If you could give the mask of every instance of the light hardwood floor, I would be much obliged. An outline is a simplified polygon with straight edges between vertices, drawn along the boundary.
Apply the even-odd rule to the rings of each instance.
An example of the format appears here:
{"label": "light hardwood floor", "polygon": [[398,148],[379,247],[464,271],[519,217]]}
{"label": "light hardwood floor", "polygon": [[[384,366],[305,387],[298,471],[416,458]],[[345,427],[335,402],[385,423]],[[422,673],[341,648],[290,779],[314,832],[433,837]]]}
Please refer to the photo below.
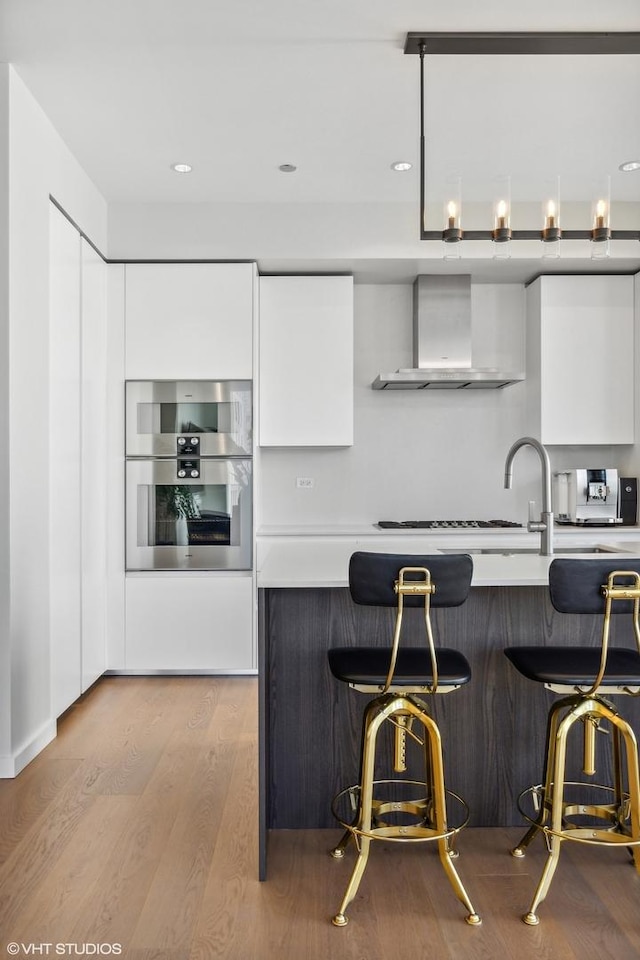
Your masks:
{"label": "light hardwood floor", "polygon": [[[335,929],[330,922],[342,895],[351,862],[334,862],[326,853],[340,831],[281,831],[271,835],[268,881],[257,881],[257,681],[253,678],[111,677],[102,680],[61,719],[58,738],[13,781],[0,781],[0,960],[10,943],[18,944],[17,956],[26,956],[30,945],[48,945],[37,955],[115,955],[115,943],[128,960],[272,960],[390,960],[402,955],[417,960],[629,960],[640,957],[640,881],[625,853],[565,843],[557,874],[537,928],[526,927],[519,918],[527,906],[545,854],[539,840],[523,862],[507,854],[521,830],[468,829],[461,834],[458,870],[484,922],[480,928],[469,928],[431,847],[376,844],[346,929]],[[326,749],[310,740],[309,749]]]}

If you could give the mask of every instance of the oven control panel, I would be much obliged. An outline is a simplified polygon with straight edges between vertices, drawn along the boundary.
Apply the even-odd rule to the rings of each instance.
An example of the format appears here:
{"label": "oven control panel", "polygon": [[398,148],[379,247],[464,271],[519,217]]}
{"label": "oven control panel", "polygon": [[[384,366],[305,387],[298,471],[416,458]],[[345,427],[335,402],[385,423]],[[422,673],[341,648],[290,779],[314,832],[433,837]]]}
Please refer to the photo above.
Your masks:
{"label": "oven control panel", "polygon": [[199,456],[199,437],[195,436],[181,436],[183,435],[177,437],[177,454],[180,456],[186,454]]}
{"label": "oven control panel", "polygon": [[192,479],[196,479],[200,477],[200,461],[197,459],[179,459],[177,463],[177,477],[180,479],[187,478]]}

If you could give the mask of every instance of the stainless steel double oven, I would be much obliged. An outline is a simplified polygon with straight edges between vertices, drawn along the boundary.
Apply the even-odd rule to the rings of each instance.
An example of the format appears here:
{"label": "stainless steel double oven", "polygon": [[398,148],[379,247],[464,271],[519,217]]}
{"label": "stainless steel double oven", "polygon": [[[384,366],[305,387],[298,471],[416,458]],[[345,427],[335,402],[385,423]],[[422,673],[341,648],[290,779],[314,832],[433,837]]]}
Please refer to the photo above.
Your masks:
{"label": "stainless steel double oven", "polygon": [[252,566],[252,381],[220,381],[127,381],[126,386],[126,570],[248,570]]}

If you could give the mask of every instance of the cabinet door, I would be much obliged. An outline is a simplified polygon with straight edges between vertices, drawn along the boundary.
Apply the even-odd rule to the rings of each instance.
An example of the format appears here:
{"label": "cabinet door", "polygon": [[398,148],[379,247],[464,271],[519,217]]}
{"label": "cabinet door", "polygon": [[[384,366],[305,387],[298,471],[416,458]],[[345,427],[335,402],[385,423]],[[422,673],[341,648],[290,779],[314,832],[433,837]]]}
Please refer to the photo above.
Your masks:
{"label": "cabinet door", "polygon": [[50,444],[49,497],[50,623],[52,716],[57,717],[81,695],[81,369],[80,327],[81,240],[77,231],[59,211],[50,206],[50,309],[49,340],[50,384],[48,432]]}
{"label": "cabinet door", "polygon": [[82,240],[81,339],[81,367],[82,371],[81,404],[82,467],[81,471],[82,589],[82,692],[86,690],[106,669],[107,553],[107,449],[106,445],[107,427],[107,266],[86,241]]}
{"label": "cabinet door", "polygon": [[260,279],[259,354],[259,436],[261,446],[345,446],[353,444],[353,277],[289,277],[264,277]]}
{"label": "cabinet door", "polygon": [[50,394],[49,413],[50,465],[50,575],[51,683],[53,716],[60,716],[106,669],[106,539],[107,533],[106,496],[106,265],[57,208],[50,208],[51,235],[50,274]]}
{"label": "cabinet door", "polygon": [[125,378],[133,379],[251,379],[253,375],[253,309],[255,268],[253,264],[128,264],[125,269]]}
{"label": "cabinet door", "polygon": [[634,404],[633,359],[634,349],[633,278],[629,276],[595,276],[549,276],[540,279],[540,407],[541,441],[549,444],[594,445],[627,444],[634,442]]}
{"label": "cabinet door", "polygon": [[251,576],[217,574],[199,576],[191,572],[186,576],[172,576],[153,573],[126,577],[126,669],[147,671],[162,670],[178,671],[199,670],[215,673],[253,672],[255,668],[253,645],[253,581]]}

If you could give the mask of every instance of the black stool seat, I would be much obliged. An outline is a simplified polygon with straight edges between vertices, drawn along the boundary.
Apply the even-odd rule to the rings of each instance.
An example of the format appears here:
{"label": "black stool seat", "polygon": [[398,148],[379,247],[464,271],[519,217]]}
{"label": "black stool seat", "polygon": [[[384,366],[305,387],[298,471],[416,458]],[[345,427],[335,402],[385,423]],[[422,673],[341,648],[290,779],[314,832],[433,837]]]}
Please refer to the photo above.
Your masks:
{"label": "black stool seat", "polygon": [[[581,646],[557,646],[552,647],[534,646],[511,647],[504,650],[505,654],[517,670],[527,679],[544,684],[565,685],[571,687],[590,687],[600,668],[601,656],[601,648]],[[637,649],[625,648],[609,648],[605,672],[598,687],[637,687],[640,683],[640,654]]]}
{"label": "black stool seat", "polygon": [[[351,684],[383,686],[387,679],[390,660],[389,648],[375,647],[345,647],[329,649],[328,654],[329,667],[334,677],[339,680]],[[398,652],[398,657],[390,689],[402,689],[403,686],[432,685],[434,680],[428,651],[423,648],[413,648],[401,647]],[[464,655],[455,649],[439,647],[437,652],[438,670],[438,681],[440,685],[460,686],[469,682],[471,678],[471,669]]]}

